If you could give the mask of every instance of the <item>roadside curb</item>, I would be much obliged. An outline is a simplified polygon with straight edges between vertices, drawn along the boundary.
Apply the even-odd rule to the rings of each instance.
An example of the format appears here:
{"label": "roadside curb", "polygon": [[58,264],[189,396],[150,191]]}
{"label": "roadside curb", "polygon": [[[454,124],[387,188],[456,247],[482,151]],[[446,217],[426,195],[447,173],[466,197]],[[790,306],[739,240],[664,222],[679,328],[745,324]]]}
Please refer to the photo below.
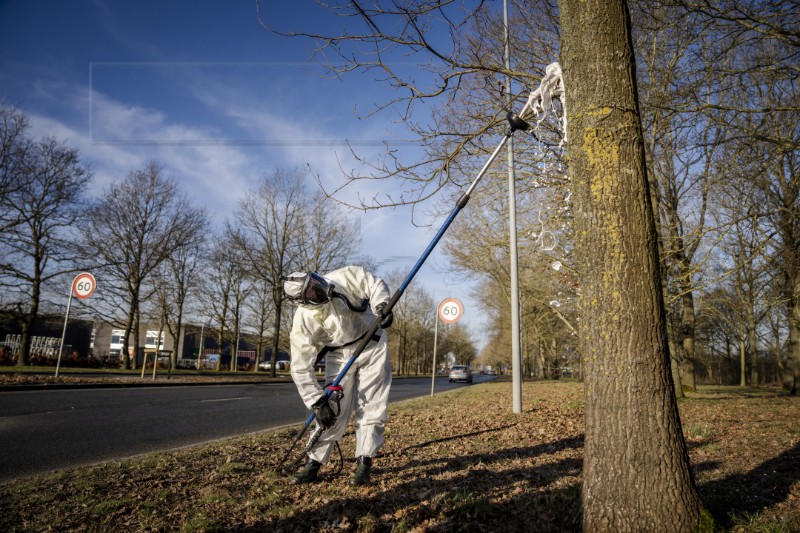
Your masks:
{"label": "roadside curb", "polygon": [[290,379],[285,380],[263,381],[216,381],[212,382],[178,381],[163,381],[138,383],[134,382],[84,383],[53,383],[31,384],[9,385],[0,385],[0,393],[5,392],[44,390],[96,389],[111,388],[134,388],[157,387],[188,386],[216,386],[239,385],[267,385],[275,383],[291,383]]}

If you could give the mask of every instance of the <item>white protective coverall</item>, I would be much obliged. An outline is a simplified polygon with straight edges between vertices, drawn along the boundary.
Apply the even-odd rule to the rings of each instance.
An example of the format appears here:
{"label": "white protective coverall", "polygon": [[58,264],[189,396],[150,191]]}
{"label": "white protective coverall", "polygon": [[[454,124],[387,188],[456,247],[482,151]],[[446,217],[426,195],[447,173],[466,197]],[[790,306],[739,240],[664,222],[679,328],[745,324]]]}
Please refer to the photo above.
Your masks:
{"label": "white protective coverall", "polygon": [[[352,311],[341,298],[335,297],[328,302],[317,305],[300,305],[294,315],[291,333],[291,374],[303,401],[309,409],[325,392],[318,382],[313,366],[320,351],[327,347],[335,348],[327,353],[325,384],[331,383],[352,355],[359,343],[355,341],[363,336],[379,315],[376,309],[379,304],[389,301],[390,295],[385,282],[358,266],[348,266],[324,275],[325,279],[335,286],[335,291],[345,295],[355,306],[366,297],[370,302],[369,308],[362,313]],[[355,457],[374,457],[382,445],[387,413],[388,398],[392,379],[386,332],[379,328],[376,334],[380,336],[379,341],[371,340],[354,362],[340,383],[344,395],[340,402],[340,413],[334,426],[325,431],[308,456],[324,465],[328,461],[334,444],[344,435],[351,413],[355,407],[356,437]]]}

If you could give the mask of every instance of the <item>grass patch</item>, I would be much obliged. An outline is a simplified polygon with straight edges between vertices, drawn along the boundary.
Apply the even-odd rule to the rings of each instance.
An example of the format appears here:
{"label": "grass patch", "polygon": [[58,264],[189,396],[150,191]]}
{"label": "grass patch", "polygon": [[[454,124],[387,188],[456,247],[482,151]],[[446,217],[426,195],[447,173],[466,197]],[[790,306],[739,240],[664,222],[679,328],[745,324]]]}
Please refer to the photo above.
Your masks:
{"label": "grass patch", "polygon": [[693,424],[688,427],[685,432],[687,437],[691,439],[696,439],[706,441],[712,440],[717,433],[712,425],[703,423],[696,423],[698,424]]}
{"label": "grass patch", "polygon": [[453,495],[445,499],[443,504],[444,508],[444,514],[454,521],[462,521],[467,524],[473,521],[480,523],[484,523],[494,515],[494,507],[487,501],[477,496],[473,493],[469,491],[457,490]]}

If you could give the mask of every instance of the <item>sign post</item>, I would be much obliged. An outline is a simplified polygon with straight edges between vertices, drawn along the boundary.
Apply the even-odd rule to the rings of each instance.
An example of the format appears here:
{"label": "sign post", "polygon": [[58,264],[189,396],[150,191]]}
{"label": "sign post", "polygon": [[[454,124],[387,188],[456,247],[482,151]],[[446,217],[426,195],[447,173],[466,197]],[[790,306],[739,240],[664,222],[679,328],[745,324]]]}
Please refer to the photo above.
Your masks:
{"label": "sign post", "polygon": [[73,293],[77,298],[84,299],[90,297],[93,293],[96,287],[96,281],[92,274],[88,273],[81,273],[75,277],[72,283],[69,294],[68,302],[62,334],[55,373],[55,377],[58,377],[61,359],[70,309]]}
{"label": "sign post", "polygon": [[431,398],[434,394],[434,388],[436,373],[436,360],[438,336],[438,326],[439,320],[447,324],[454,323],[458,321],[464,310],[463,305],[458,299],[452,298],[447,298],[438,305],[437,316],[435,326],[433,361],[431,392]]}

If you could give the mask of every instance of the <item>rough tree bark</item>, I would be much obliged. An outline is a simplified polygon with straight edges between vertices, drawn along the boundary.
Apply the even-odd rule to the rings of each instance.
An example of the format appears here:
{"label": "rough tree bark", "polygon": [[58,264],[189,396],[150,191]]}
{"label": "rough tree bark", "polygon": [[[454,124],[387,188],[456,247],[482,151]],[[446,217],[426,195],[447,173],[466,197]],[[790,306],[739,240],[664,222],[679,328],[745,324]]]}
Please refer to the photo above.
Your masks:
{"label": "rough tree bark", "polygon": [[561,61],[564,72],[569,118],[569,172],[573,187],[578,265],[583,281],[580,305],[581,325],[581,352],[585,363],[586,429],[582,497],[584,531],[691,531],[698,526],[702,510],[690,470],[671,377],[664,304],[660,281],[656,231],[646,175],[643,139],[638,104],[628,8],[623,0],[564,0],[560,1],[562,37]]}

